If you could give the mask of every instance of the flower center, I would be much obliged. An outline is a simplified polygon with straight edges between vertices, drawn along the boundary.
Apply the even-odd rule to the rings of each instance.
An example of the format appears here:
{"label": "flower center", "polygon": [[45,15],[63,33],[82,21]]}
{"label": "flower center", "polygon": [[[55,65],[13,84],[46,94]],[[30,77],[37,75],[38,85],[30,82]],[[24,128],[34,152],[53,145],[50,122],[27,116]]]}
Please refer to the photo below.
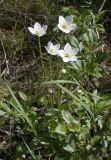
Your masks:
{"label": "flower center", "polygon": [[40,36],[40,32],[38,31],[36,31],[36,35],[39,36]]}
{"label": "flower center", "polygon": [[54,49],[52,47],[50,50],[50,54],[54,55],[52,54],[54,54]]}
{"label": "flower center", "polygon": [[71,58],[72,56],[72,54],[71,53],[67,53],[66,52],[65,57]]}
{"label": "flower center", "polygon": [[64,30],[65,29],[68,29],[68,23],[66,21],[63,25]]}

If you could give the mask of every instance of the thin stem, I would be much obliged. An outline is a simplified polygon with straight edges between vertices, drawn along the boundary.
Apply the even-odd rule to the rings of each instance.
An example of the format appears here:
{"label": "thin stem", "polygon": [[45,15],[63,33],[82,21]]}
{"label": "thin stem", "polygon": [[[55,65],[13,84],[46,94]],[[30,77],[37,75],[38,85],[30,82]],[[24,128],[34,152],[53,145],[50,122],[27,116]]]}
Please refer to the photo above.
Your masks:
{"label": "thin stem", "polygon": [[38,41],[40,54],[40,58],[42,67],[43,75],[44,77],[45,68],[44,63],[42,59],[43,54],[42,51],[41,46],[40,37],[38,37]]}
{"label": "thin stem", "polygon": [[60,38],[61,47],[62,45],[64,36],[63,32],[61,35],[61,40]]}
{"label": "thin stem", "polygon": [[50,56],[50,78],[52,81],[52,60]]}
{"label": "thin stem", "polygon": [[[60,105],[61,107],[61,91],[58,87],[57,92],[57,96],[58,100],[57,98],[58,104],[58,108],[61,109]],[[59,58],[57,66],[57,78],[59,81],[60,75],[60,64],[62,67],[61,62],[60,58]],[[60,43],[62,47],[63,41],[64,36],[62,32],[60,39]]]}
{"label": "thin stem", "polygon": [[[58,107],[60,110],[61,102],[61,92],[59,88],[57,88],[57,95]],[[61,64],[60,57],[57,63],[57,80],[59,80],[60,76],[60,62]]]}
{"label": "thin stem", "polygon": [[99,10],[99,12],[102,10],[106,2],[106,0],[104,0]]}
{"label": "thin stem", "polygon": [[[52,80],[52,60],[50,56],[50,80]],[[51,97],[50,99],[51,108],[53,104],[53,95]],[[52,93],[53,94],[53,93]]]}

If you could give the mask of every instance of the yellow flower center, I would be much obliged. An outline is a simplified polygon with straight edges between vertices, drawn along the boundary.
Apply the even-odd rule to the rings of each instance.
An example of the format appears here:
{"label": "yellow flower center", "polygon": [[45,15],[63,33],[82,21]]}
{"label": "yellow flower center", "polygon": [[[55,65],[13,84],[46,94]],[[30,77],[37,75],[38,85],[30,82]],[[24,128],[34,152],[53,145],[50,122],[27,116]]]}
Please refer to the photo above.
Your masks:
{"label": "yellow flower center", "polygon": [[38,30],[36,33],[37,36],[40,36],[40,32]]}
{"label": "yellow flower center", "polygon": [[54,48],[50,49],[50,54],[54,54],[54,49],[52,49]]}
{"label": "yellow flower center", "polygon": [[68,29],[68,23],[65,22],[63,25],[64,30],[65,29]]}
{"label": "yellow flower center", "polygon": [[65,57],[71,58],[72,56],[72,54],[71,53],[67,53],[66,52]]}

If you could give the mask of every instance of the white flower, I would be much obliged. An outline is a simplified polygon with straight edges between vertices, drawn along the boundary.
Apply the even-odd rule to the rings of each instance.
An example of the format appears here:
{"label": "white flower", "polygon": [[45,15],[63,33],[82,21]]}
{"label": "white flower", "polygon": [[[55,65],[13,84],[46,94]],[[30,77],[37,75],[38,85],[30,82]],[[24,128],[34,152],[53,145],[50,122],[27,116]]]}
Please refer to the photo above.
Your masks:
{"label": "white flower", "polygon": [[60,44],[52,45],[54,44],[50,41],[49,40],[47,47],[45,46],[46,49],[49,54],[53,55],[57,55],[60,47]]}
{"label": "white flower", "polygon": [[40,37],[46,34],[46,31],[48,26],[47,25],[41,26],[37,21],[34,25],[34,28],[30,27],[28,27],[28,29],[31,33],[36,35]]}
{"label": "white flower", "polygon": [[58,28],[62,31],[66,33],[70,33],[72,30],[76,30],[74,29],[78,26],[77,25],[73,23],[73,16],[68,16],[64,18],[63,16],[59,16],[59,21]]}
{"label": "white flower", "polygon": [[63,61],[66,62],[73,61],[77,61],[77,59],[76,55],[78,52],[78,50],[70,45],[68,42],[64,47],[64,49],[63,50],[59,50],[58,54],[61,58],[62,56]]}

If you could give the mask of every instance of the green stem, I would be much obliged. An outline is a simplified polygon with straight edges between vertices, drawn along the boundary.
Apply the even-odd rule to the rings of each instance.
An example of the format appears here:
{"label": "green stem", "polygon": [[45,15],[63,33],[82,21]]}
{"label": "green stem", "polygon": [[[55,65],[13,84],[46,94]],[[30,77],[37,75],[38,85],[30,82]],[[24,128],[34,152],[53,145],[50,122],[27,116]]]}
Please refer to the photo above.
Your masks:
{"label": "green stem", "polygon": [[60,41],[61,47],[62,45],[64,37],[64,34],[62,32]]}
{"label": "green stem", "polygon": [[41,47],[41,44],[40,37],[38,37],[38,41],[40,54],[41,65],[42,67],[43,75],[44,77],[45,68],[44,63],[42,59],[43,55]]}
{"label": "green stem", "polygon": [[52,60],[50,56],[50,78],[52,81]]}
{"label": "green stem", "polygon": [[[61,111],[61,91],[58,87],[57,92],[57,99],[58,103],[58,107]],[[57,64],[57,78],[59,81],[60,75],[60,68],[61,70],[60,66],[62,66],[61,63],[60,57]],[[62,32],[60,39],[60,43],[62,47],[64,36],[64,34]]]}
{"label": "green stem", "polygon": [[[50,56],[50,80],[52,80],[52,60]],[[53,104],[53,95],[51,97],[50,99],[51,108]],[[53,94],[53,93],[52,93]]]}

